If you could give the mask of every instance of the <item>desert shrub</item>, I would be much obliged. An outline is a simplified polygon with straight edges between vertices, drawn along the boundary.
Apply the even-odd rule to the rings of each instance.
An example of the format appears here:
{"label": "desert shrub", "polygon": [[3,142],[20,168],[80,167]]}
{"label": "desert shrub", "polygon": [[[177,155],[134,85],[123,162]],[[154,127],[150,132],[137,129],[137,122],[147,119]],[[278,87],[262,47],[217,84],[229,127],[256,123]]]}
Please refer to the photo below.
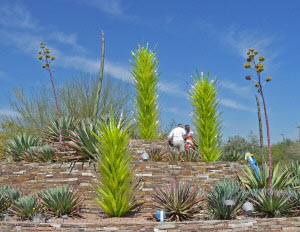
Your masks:
{"label": "desert shrub", "polygon": [[7,209],[20,197],[20,193],[19,190],[13,187],[6,185],[2,185],[0,188],[0,218],[6,211],[7,213]]}
{"label": "desert shrub", "polygon": [[221,154],[220,146],[219,148],[218,144],[220,135],[221,125],[220,113],[218,113],[218,108],[219,104],[217,101],[217,95],[218,91],[216,87],[216,81],[210,79],[208,74],[205,76],[200,76],[197,71],[196,76],[193,76],[194,82],[192,87],[189,92],[189,100],[193,107],[193,114],[192,112],[193,123],[196,129],[196,142],[198,146],[197,151],[202,156],[202,160],[206,162],[210,162],[217,161]]}
{"label": "desert shrub", "polygon": [[238,136],[229,137],[226,143],[223,145],[222,150],[221,160],[226,161],[234,162],[244,160],[245,153],[250,152],[248,153],[254,154],[256,158],[259,156],[259,148],[258,139],[252,134],[248,135],[248,139]]}
{"label": "desert shrub", "polygon": [[64,187],[59,187],[40,191],[38,194],[42,202],[42,205],[49,211],[53,214],[59,217],[63,215],[77,215],[81,207],[82,200],[80,199],[79,195],[70,188],[68,187],[62,186]]}
{"label": "desert shrub", "polygon": [[27,219],[32,220],[36,215],[40,214],[42,209],[37,197],[33,195],[28,195],[30,196],[25,196],[21,198],[20,198],[16,201],[14,203],[11,207],[12,212],[22,219]]}
{"label": "desert shrub", "polygon": [[201,156],[197,153],[197,151],[190,149],[188,150],[187,150],[184,152],[182,161],[189,162],[197,162],[201,160]]}
{"label": "desert shrub", "polygon": [[151,161],[161,161],[163,160],[163,156],[164,154],[162,150],[162,147],[160,146],[156,146],[152,147],[149,151],[149,157]]}
{"label": "desert shrub", "polygon": [[159,121],[158,94],[158,85],[159,75],[157,72],[158,58],[157,60],[155,52],[151,51],[148,46],[141,46],[139,45],[137,50],[132,53],[133,60],[131,64],[132,68],[131,73],[133,77],[136,91],[136,96],[135,100],[137,119],[137,126],[139,133],[140,138],[145,139],[156,139],[159,137],[159,133],[158,129],[159,125]]}
{"label": "desert shrub", "polygon": [[37,136],[33,135],[23,134],[18,134],[16,135],[7,141],[5,151],[6,155],[7,155],[11,156],[14,161],[19,161],[23,159],[24,152],[25,152],[30,148],[32,147],[43,146],[43,142],[41,138]]}
{"label": "desert shrub", "polygon": [[295,204],[290,196],[286,191],[274,190],[272,196],[269,189],[259,189],[255,191],[253,191],[250,195],[250,199],[251,201],[254,205],[255,210],[259,213],[260,213],[269,217],[277,217],[281,216],[286,215],[291,211]]}
{"label": "desert shrub", "polygon": [[199,190],[197,186],[193,187],[193,189],[189,183],[179,182],[178,180],[173,182],[165,188],[157,188],[154,192],[153,196],[153,200],[158,204],[161,209],[165,210],[167,216],[170,220],[174,220],[179,221],[186,220],[192,218],[196,212],[200,210],[200,202],[204,200],[204,199],[201,195]]}
{"label": "desert shrub", "polygon": [[135,192],[138,185],[136,184],[130,163],[131,159],[131,155],[128,149],[129,133],[128,135],[129,126],[121,127],[121,122],[117,120],[112,112],[110,116],[105,123],[99,124],[99,129],[101,133],[99,136],[94,133],[94,134],[98,141],[98,149],[99,155],[98,164],[100,175],[97,176],[98,182],[93,185],[93,186],[96,191],[96,202],[109,216],[116,217],[124,216],[129,211],[134,209],[137,205],[137,200],[135,196]]}
{"label": "desert shrub", "polygon": [[214,219],[223,220],[229,220],[235,218],[235,217],[241,208],[246,198],[246,193],[239,183],[232,181],[226,181],[222,182],[219,182],[209,194],[207,198],[208,208],[212,215]]}
{"label": "desert shrub", "polygon": [[169,161],[174,162],[182,161],[181,160],[181,156],[182,154],[177,150],[179,149],[172,148],[171,150],[170,148]]}
{"label": "desert shrub", "polygon": [[[251,190],[252,189],[259,189],[268,188],[269,184],[269,168],[267,164],[264,164],[259,166],[259,174],[260,178],[257,177],[255,173],[251,168],[247,166],[243,171],[242,169],[242,174],[238,175],[241,182],[245,185],[247,189]],[[276,189],[285,189],[291,187],[295,177],[293,177],[291,173],[285,166],[283,167],[280,166],[279,162],[272,170],[272,180],[273,188]]]}
{"label": "desert shrub", "polygon": [[52,162],[56,160],[56,155],[55,151],[51,146],[47,145],[42,145],[44,146],[33,146],[29,148],[24,152],[22,156],[22,160],[29,162]]}

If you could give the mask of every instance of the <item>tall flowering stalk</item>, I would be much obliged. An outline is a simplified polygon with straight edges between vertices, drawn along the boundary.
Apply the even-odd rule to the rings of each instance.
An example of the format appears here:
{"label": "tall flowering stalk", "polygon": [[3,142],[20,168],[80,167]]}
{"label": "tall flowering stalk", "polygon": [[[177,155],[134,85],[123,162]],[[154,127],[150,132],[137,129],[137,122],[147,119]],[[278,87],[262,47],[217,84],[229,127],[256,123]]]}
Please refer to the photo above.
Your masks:
{"label": "tall flowering stalk", "polygon": [[[251,47],[247,53],[248,56],[247,61],[244,65],[245,68],[253,69],[256,73],[257,77],[257,80],[254,80],[255,84],[254,85],[257,89],[257,90],[261,97],[263,105],[266,124],[267,134],[268,146],[268,150],[269,176],[270,192],[271,196],[273,195],[272,176],[272,159],[271,150],[270,135],[268,119],[265,100],[263,92],[263,88],[267,82],[271,81],[272,77],[270,76],[266,77],[264,82],[262,81],[261,74],[264,70],[264,66],[263,61],[264,63],[265,59],[262,55],[257,58],[255,57],[258,55],[258,51],[257,51],[252,48]],[[246,80],[252,80],[252,76],[248,75],[249,76],[245,76]]]}
{"label": "tall flowering stalk", "polygon": [[38,51],[39,56],[38,59],[42,61],[43,61],[43,63],[42,68],[46,69],[48,71],[50,79],[52,86],[54,96],[55,100],[56,108],[57,120],[59,132],[59,143],[62,144],[62,134],[60,120],[60,112],[57,97],[56,91],[53,78],[53,72],[55,72],[55,70],[53,69],[51,70],[50,64],[56,59],[55,56],[50,56],[50,49],[45,46],[47,45],[43,42],[40,43],[40,49],[42,49]]}
{"label": "tall flowering stalk", "polygon": [[159,124],[158,119],[159,113],[159,109],[157,100],[158,96],[157,92],[159,76],[156,70],[157,70],[158,60],[155,53],[149,49],[148,45],[146,46],[141,46],[139,45],[137,50],[132,53],[133,60],[131,73],[133,77],[136,91],[136,96],[135,103],[138,117],[138,121],[137,126],[138,126],[139,134],[141,139],[157,139],[159,135],[158,128]]}

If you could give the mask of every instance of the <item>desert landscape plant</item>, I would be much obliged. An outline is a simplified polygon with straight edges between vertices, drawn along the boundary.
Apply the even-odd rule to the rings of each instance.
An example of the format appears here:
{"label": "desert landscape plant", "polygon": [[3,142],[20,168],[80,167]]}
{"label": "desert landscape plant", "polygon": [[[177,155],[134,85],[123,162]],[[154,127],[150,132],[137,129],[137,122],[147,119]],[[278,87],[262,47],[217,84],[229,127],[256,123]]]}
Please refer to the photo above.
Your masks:
{"label": "desert landscape plant", "polygon": [[99,156],[97,164],[99,169],[99,175],[97,175],[97,182],[93,184],[93,186],[96,192],[96,203],[103,209],[105,213],[112,217],[121,217],[137,206],[137,201],[135,194],[138,186],[136,181],[132,172],[132,168],[130,163],[131,159],[131,155],[128,149],[129,133],[130,125],[125,126],[122,127],[121,119],[117,121],[112,111],[109,118],[105,122],[99,124],[100,135],[93,133],[98,141],[98,148]]}
{"label": "desert landscape plant", "polygon": [[229,181],[225,181],[217,183],[213,190],[208,194],[207,199],[208,208],[214,219],[223,220],[229,220],[235,218],[235,217],[241,208],[246,198],[246,193],[239,183],[234,181],[230,180]]}
{"label": "desert landscape plant", "polygon": [[221,151],[218,145],[220,134],[221,128],[221,124],[220,113],[218,113],[218,108],[219,104],[217,101],[217,95],[218,91],[216,87],[216,82],[210,78],[208,73],[205,77],[202,72],[201,77],[197,71],[195,76],[192,76],[194,82],[189,92],[189,100],[193,107],[192,117],[194,126],[196,129],[196,142],[198,146],[197,151],[201,156],[203,161],[208,162],[212,162],[218,160],[221,154]]}
{"label": "desert landscape plant", "polygon": [[156,57],[156,53],[150,50],[149,46],[141,46],[139,45],[137,50],[135,50],[132,54],[133,61],[131,63],[131,73],[133,77],[134,81],[134,85],[136,90],[135,102],[137,118],[137,126],[139,133],[140,139],[155,139],[159,138],[159,130],[158,132],[159,125],[158,116],[159,118],[158,95],[157,93],[158,89],[158,85],[159,75],[157,71],[158,61]]}
{"label": "desert landscape plant", "polygon": [[14,203],[11,207],[12,212],[19,217],[23,219],[27,219],[32,220],[34,216],[35,216],[41,213],[41,206],[37,197],[33,195],[28,195],[30,196],[25,196],[21,198],[20,198],[16,201]]}
{"label": "desert landscape plant", "polygon": [[[258,56],[258,51],[252,48],[251,47],[247,53],[247,57],[248,55],[247,61],[244,65],[245,68],[249,68],[254,70],[255,71],[257,76],[257,80],[254,80],[255,84],[254,85],[258,92],[261,97],[263,104],[265,119],[267,132],[268,150],[269,175],[269,182],[270,194],[271,198],[273,196],[272,191],[273,191],[272,180],[272,155],[271,150],[270,133],[268,117],[265,99],[263,91],[263,86],[268,82],[272,80],[272,77],[269,76],[265,78],[265,82],[263,83],[261,76],[261,74],[264,70],[264,66],[263,61],[264,63],[265,59],[263,56],[259,56],[257,61],[256,58],[257,54]],[[249,74],[247,77],[246,75],[246,80],[252,80],[252,78]]]}
{"label": "desert landscape plant", "polygon": [[3,216],[4,213],[6,213],[10,206],[20,197],[20,193],[19,190],[11,186],[7,185],[2,185],[0,188],[0,217]]}
{"label": "desert landscape plant", "polygon": [[43,42],[40,43],[40,49],[42,49],[38,51],[39,55],[38,59],[44,62],[44,63],[42,66],[42,68],[44,68],[48,71],[50,79],[54,97],[55,101],[56,109],[56,113],[58,126],[59,134],[59,142],[62,146],[63,141],[62,140],[62,133],[60,123],[60,111],[57,96],[53,78],[53,72],[56,70],[52,69],[51,70],[50,64],[56,59],[55,56],[50,56],[50,49],[45,46],[47,45]]}
{"label": "desert landscape plant", "polygon": [[168,185],[164,188],[158,188],[154,191],[153,196],[153,200],[158,204],[161,209],[165,210],[167,217],[171,220],[181,221],[191,219],[194,215],[200,208],[200,203],[205,199],[201,195],[198,186],[191,187],[189,183],[182,182],[175,180]]}
{"label": "desert landscape plant", "polygon": [[59,217],[63,216],[64,215],[73,216],[78,215],[80,208],[81,210],[82,204],[82,200],[78,194],[77,192],[73,191],[70,187],[62,186],[50,189],[43,190],[38,193],[38,195],[42,202],[42,205],[51,213]]}

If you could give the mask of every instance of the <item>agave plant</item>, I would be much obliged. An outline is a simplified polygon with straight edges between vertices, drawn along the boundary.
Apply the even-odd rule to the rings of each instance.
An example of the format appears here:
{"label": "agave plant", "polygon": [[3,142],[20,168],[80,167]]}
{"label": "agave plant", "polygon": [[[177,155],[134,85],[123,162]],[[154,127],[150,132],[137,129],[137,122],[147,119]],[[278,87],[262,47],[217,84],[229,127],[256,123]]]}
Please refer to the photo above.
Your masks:
{"label": "agave plant", "polygon": [[74,215],[78,214],[79,209],[80,211],[82,201],[78,194],[75,192],[73,192],[71,188],[67,187],[63,186],[65,187],[59,187],[40,191],[38,194],[42,202],[43,206],[48,210],[55,215],[59,217],[63,215]]}
{"label": "agave plant", "polygon": [[291,173],[291,177],[294,177],[294,179],[292,183],[292,186],[295,188],[299,188],[300,186],[300,165],[299,161],[290,161],[287,166],[287,168]]}
{"label": "agave plant", "polygon": [[115,117],[112,111],[111,114],[107,122],[99,124],[100,135],[93,133],[98,141],[98,151],[99,153],[98,164],[100,175],[97,175],[97,182],[93,186],[96,192],[96,202],[109,216],[116,217],[124,216],[128,212],[138,206],[135,194],[137,190],[138,184],[136,184],[134,176],[132,172],[132,168],[130,163],[131,159],[131,155],[128,148],[129,133],[128,135],[129,125],[122,127],[120,121],[115,119]]}
{"label": "agave plant", "polygon": [[289,189],[286,191],[291,200],[292,204],[294,204],[294,207],[299,210],[300,208],[300,189]]}
{"label": "agave plant", "polygon": [[98,150],[97,145],[98,141],[94,135],[93,132],[97,135],[101,134],[100,133],[98,129],[97,123],[99,123],[100,122],[95,122],[89,119],[82,119],[78,124],[75,129],[75,130],[69,132],[70,141],[65,142],[71,149],[75,150],[77,155],[78,155],[82,158],[79,158],[84,161],[89,160],[94,160],[96,159],[98,154]]}
{"label": "agave plant", "polygon": [[30,196],[25,196],[21,198],[20,198],[16,201],[14,203],[11,208],[12,212],[18,216],[23,219],[27,219],[32,220],[36,215],[40,214],[42,209],[37,197],[33,195],[28,195]]}
{"label": "agave plant", "polygon": [[43,145],[45,146],[33,146],[29,148],[24,152],[21,159],[29,162],[51,162],[55,161],[56,155],[55,156],[55,151],[52,147],[48,145]]}
{"label": "agave plant", "polygon": [[288,214],[295,204],[294,201],[288,193],[289,192],[278,190],[273,191],[273,194],[271,194],[269,189],[259,189],[251,192],[249,197],[250,199],[253,203],[256,210],[257,211],[266,215],[270,217],[277,217]]}
{"label": "agave plant", "polygon": [[[51,121],[47,127],[43,132],[45,139],[52,143],[55,143],[59,142],[59,137],[60,137],[58,121],[56,120],[52,121]],[[72,117],[61,117],[60,119],[60,123],[61,131],[64,142],[68,140],[69,136],[69,132],[75,130],[77,124],[76,120]]]}
{"label": "agave plant", "polygon": [[229,181],[219,182],[214,188],[208,195],[207,199],[208,207],[214,218],[220,220],[229,220],[234,218],[241,208],[246,198],[246,193],[240,185],[236,181]]}
{"label": "agave plant", "polygon": [[19,190],[13,187],[6,185],[2,185],[0,188],[0,216],[2,216],[4,212],[6,212],[9,207],[19,198],[20,194]]}
{"label": "agave plant", "polygon": [[[251,190],[252,189],[257,189],[268,188],[269,184],[269,169],[268,165],[264,164],[261,164],[263,165],[259,167],[259,177],[260,175],[259,179],[251,168],[247,166],[242,172],[242,175],[238,175],[241,182],[245,185],[247,189]],[[282,168],[280,167],[280,163],[278,163],[272,171],[272,178],[273,188],[276,189],[285,189],[291,186],[293,182],[296,177],[291,175],[291,172],[286,168]]]}
{"label": "agave plant", "polygon": [[182,161],[181,160],[181,153],[176,149],[173,148],[170,150],[169,161],[174,162]]}
{"label": "agave plant", "polygon": [[43,144],[43,142],[41,138],[35,135],[19,134],[18,134],[12,138],[7,142],[6,147],[6,154],[11,156],[14,161],[21,161],[24,153],[28,149],[32,147],[38,146],[42,146]]}
{"label": "agave plant", "polygon": [[200,156],[195,150],[189,149],[190,150],[186,150],[184,153],[183,157],[183,161],[190,162],[196,162],[200,160]]}
{"label": "agave plant", "polygon": [[155,190],[153,195],[153,199],[159,206],[161,208],[165,210],[167,216],[172,220],[180,221],[189,219],[193,217],[195,213],[199,210],[200,206],[200,202],[204,200],[204,199],[201,195],[199,190],[197,186],[193,187],[193,189],[189,183],[180,182],[177,180],[168,185],[165,189],[159,188]]}
{"label": "agave plant", "polygon": [[241,153],[237,151],[233,150],[232,151],[224,152],[223,152],[221,157],[223,161],[233,162],[242,161],[244,158],[244,154]]}
{"label": "agave plant", "polygon": [[163,157],[162,147],[160,146],[155,146],[151,148],[149,152],[149,156],[151,161],[162,161]]}

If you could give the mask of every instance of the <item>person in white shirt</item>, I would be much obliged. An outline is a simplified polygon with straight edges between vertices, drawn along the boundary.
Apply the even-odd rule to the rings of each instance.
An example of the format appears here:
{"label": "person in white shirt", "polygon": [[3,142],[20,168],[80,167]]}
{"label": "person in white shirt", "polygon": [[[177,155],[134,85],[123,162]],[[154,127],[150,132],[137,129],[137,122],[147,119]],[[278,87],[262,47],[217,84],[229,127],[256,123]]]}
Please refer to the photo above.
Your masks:
{"label": "person in white shirt", "polygon": [[172,143],[174,147],[178,149],[179,152],[184,152],[185,150],[185,141],[186,131],[184,129],[182,124],[178,124],[178,127],[172,130],[169,135],[168,137],[169,139]]}

